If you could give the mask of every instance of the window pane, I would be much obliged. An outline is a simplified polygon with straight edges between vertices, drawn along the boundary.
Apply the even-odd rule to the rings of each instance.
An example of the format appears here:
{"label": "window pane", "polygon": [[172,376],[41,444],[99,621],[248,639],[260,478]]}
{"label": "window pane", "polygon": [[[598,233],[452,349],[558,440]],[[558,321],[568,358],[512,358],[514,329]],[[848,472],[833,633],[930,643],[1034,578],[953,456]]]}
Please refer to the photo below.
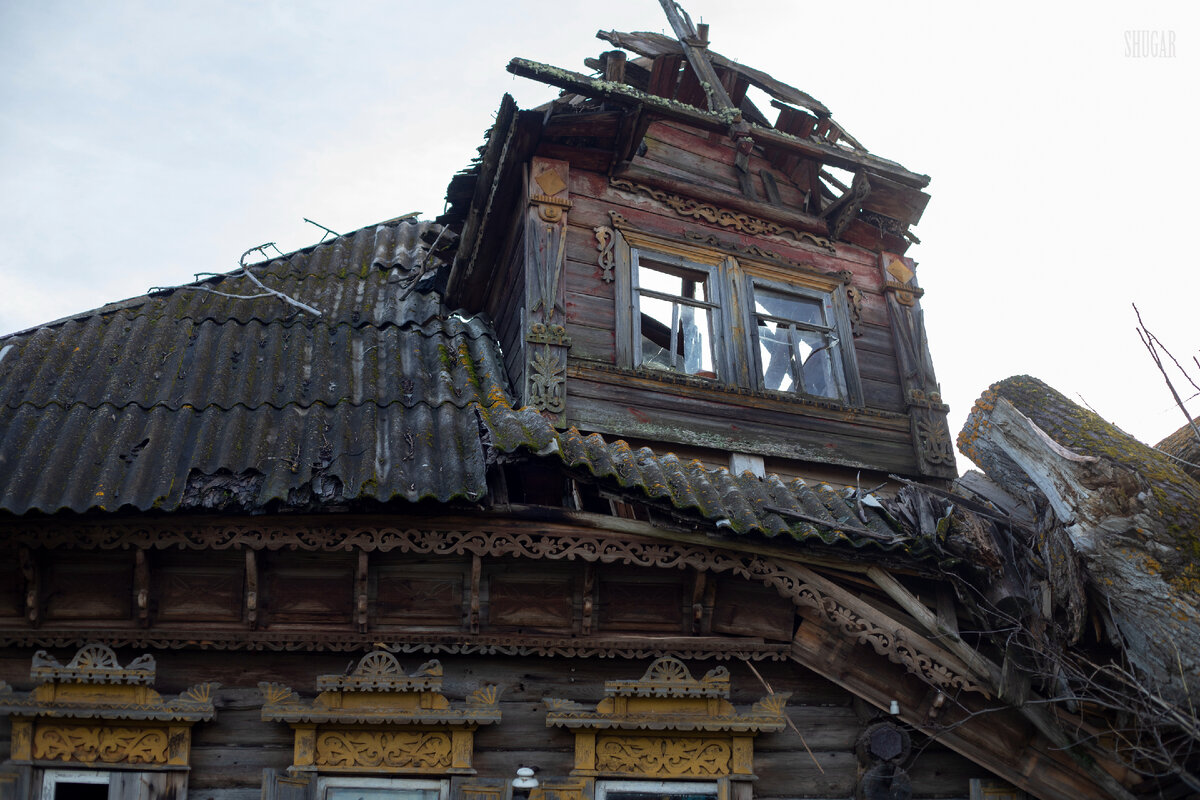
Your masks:
{"label": "window pane", "polygon": [[710,314],[708,310],[643,296],[641,300],[640,337],[642,365],[654,368],[715,377]]}
{"label": "window pane", "polygon": [[705,302],[709,301],[706,283],[706,276],[702,273],[695,273],[685,270],[676,270],[658,265],[649,265],[640,259],[637,274],[637,285],[639,289],[647,289],[657,292]]}
{"label": "window pane", "polygon": [[754,293],[756,312],[797,322],[821,326],[827,326],[825,317],[823,303],[817,299],[775,292],[756,287]]}
{"label": "window pane", "polygon": [[438,800],[440,793],[437,789],[391,788],[374,787],[331,786],[327,788],[325,796],[326,800]]}
{"label": "window pane", "polygon": [[[708,302],[707,276],[683,270],[668,271],[639,262],[637,279],[639,291],[639,344],[642,366],[691,374],[715,377],[711,309],[693,306],[684,301]],[[647,295],[643,289],[676,297],[678,301]]]}
{"label": "window pane", "polygon": [[802,366],[804,391],[809,394],[823,397],[838,398],[841,394],[834,373],[834,365],[832,347],[833,342],[831,337],[825,334],[807,331],[796,331],[799,356]]}
{"label": "window pane", "polygon": [[770,390],[785,391],[792,391],[796,388],[794,375],[793,354],[790,338],[790,332],[787,327],[768,321],[761,321],[758,328],[760,354],[765,388]]}

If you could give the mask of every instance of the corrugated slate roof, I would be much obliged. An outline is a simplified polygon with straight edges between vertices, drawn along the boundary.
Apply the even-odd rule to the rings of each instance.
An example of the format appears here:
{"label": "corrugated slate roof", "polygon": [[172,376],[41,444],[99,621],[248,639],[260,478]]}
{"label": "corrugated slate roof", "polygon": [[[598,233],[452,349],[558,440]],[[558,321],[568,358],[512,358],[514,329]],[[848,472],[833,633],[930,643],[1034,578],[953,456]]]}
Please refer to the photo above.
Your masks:
{"label": "corrugated slate roof", "polygon": [[0,508],[12,513],[106,510],[257,509],[277,504],[300,508],[359,500],[479,499],[486,492],[487,450],[542,455],[709,520],[734,533],[894,548],[903,540],[884,514],[828,487],[772,476],[739,475],[574,430],[557,431],[536,411],[511,409],[495,333],[483,319],[447,313],[436,290],[439,259],[428,254],[439,228],[431,223],[394,220],[250,268],[260,282],[322,312],[318,318],[272,297],[226,297],[262,293],[240,272],[118,303],[0,339]]}
{"label": "corrugated slate roof", "polygon": [[301,506],[310,501],[477,498],[486,491],[484,461],[473,404],[505,397],[505,379],[494,335],[486,321],[447,313],[424,267],[441,264],[428,256],[436,225],[404,221],[373,226],[250,268],[261,282],[323,312],[316,318],[274,298],[240,299],[214,294],[260,294],[252,282],[239,273],[118,303],[0,340],[0,508],[13,512],[131,508],[172,510],[182,507],[260,507],[274,500]]}
{"label": "corrugated slate roof", "polygon": [[480,413],[489,430],[489,446],[508,454],[524,449],[545,457],[557,457],[570,468],[583,470],[598,478],[615,480],[620,487],[642,491],[651,500],[664,501],[679,510],[696,512],[737,534],[758,533],[772,538],[782,536],[798,541],[817,539],[827,544],[849,543],[857,547],[872,545],[888,550],[900,547],[911,549],[912,541],[878,505],[868,497],[863,503],[849,492],[835,490],[827,484],[810,485],[801,479],[786,479],[770,473],[761,479],[749,472],[734,474],[729,469],[708,467],[696,460],[682,460],[672,454],[658,454],[646,447],[635,450],[622,440],[608,441],[598,434],[582,435],[577,429],[556,430],[538,412],[528,409],[514,410],[498,402]]}

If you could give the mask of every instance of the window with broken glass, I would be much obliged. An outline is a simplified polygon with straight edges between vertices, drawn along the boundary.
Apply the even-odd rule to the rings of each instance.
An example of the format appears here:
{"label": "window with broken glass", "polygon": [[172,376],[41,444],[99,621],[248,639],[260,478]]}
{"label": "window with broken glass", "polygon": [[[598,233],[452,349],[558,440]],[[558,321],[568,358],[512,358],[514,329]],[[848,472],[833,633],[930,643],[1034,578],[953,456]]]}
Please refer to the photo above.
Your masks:
{"label": "window with broken glass", "polygon": [[839,333],[832,294],[769,282],[753,280],[751,289],[754,345],[753,349],[763,389],[841,400],[846,400],[845,372],[842,362]]}
{"label": "window with broken glass", "polygon": [[617,232],[616,297],[625,299],[616,308],[618,365],[703,378],[744,389],[827,400],[850,405],[862,404],[844,285],[839,277],[784,265],[738,259],[709,249],[659,240],[628,230]]}
{"label": "window with broken glass", "polygon": [[716,298],[716,283],[713,268],[672,255],[634,250],[631,256],[632,274],[635,365],[712,378],[719,378],[715,317],[720,308]]}

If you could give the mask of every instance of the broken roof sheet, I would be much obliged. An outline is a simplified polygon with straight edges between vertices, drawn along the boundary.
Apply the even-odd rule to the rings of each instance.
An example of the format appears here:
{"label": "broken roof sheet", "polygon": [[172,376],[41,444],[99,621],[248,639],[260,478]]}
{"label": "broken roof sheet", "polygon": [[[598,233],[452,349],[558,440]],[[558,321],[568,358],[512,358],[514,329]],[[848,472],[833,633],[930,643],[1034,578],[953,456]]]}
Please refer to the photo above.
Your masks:
{"label": "broken roof sheet", "polygon": [[480,413],[489,430],[488,445],[507,454],[524,450],[549,458],[557,457],[565,465],[669,505],[681,512],[696,513],[735,534],[760,534],[770,538],[784,537],[799,542],[817,540],[828,545],[849,544],[857,548],[872,546],[887,550],[925,546],[923,541],[914,543],[871,499],[861,502],[851,492],[838,491],[825,484],[811,485],[800,479],[786,479],[771,473],[761,479],[748,472],[736,474],[727,469],[707,467],[697,460],[682,460],[670,453],[658,454],[646,447],[635,450],[622,440],[609,442],[597,434],[585,436],[573,428],[563,431],[555,430],[543,416],[531,409],[514,410],[499,402]]}

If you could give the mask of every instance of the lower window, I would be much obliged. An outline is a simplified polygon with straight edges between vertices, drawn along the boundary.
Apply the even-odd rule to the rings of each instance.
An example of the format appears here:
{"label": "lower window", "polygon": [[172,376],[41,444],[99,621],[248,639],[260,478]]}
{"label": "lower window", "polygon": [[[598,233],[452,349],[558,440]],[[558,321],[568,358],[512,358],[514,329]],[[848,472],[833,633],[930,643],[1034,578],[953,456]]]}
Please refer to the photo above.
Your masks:
{"label": "lower window", "polygon": [[628,781],[596,781],[595,800],[714,800],[718,793],[718,786],[716,782],[690,781],[647,781],[632,780]]}
{"label": "lower window", "polygon": [[107,800],[111,778],[111,773],[105,771],[87,770],[60,770],[48,769],[43,774],[40,796],[41,800]]}
{"label": "lower window", "polygon": [[317,792],[317,800],[448,800],[449,780],[384,779],[380,778],[343,778],[329,777],[318,779]]}

